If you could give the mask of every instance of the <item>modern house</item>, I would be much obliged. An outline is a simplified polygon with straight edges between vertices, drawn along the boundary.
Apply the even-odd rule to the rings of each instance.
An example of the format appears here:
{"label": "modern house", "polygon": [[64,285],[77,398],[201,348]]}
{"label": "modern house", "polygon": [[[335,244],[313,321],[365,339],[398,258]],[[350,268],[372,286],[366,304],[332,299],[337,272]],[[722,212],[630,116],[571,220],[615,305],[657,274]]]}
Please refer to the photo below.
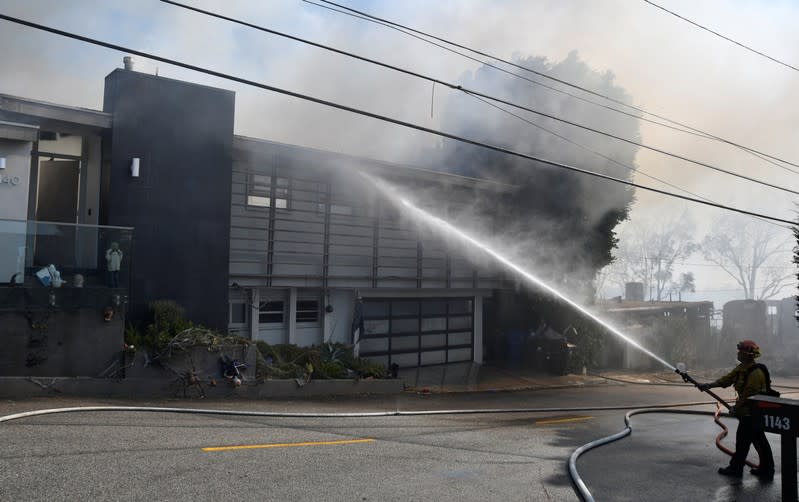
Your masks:
{"label": "modern house", "polygon": [[[515,187],[500,183],[233,135],[235,93],[125,69],[116,69],[106,77],[103,111],[89,110],[0,94],[0,313],[0,333],[13,342],[0,360],[0,374],[36,372],[30,360],[30,311],[49,318],[63,333],[66,346],[91,347],[103,362],[121,348],[124,324],[145,318],[149,301],[169,298],[184,306],[191,321],[266,342],[311,345],[328,341],[353,343],[353,329],[358,330],[360,356],[403,367],[483,360],[484,317],[513,303],[513,284],[494,262],[470,258],[466,251],[409,218],[357,174],[367,173],[411,193],[422,190],[448,212],[458,212],[476,198],[500,198]],[[56,374],[92,375],[102,362],[85,369],[64,362]],[[45,274],[51,263],[60,274],[60,283],[54,285]],[[116,272],[108,252],[116,247],[121,253]],[[52,345],[50,363],[61,350]]]}

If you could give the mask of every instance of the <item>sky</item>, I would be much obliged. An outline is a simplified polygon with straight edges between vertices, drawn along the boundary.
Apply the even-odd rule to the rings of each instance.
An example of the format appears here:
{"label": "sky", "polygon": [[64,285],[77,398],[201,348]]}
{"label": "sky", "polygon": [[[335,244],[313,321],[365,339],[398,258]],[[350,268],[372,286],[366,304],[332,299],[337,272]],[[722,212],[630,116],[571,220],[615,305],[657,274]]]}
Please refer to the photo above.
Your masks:
{"label": "sky", "polygon": [[[611,75],[616,85],[625,89],[636,106],[799,164],[799,73],[754,54],[638,0],[403,0],[340,0],[350,6],[506,58],[540,56],[556,64],[573,52],[593,70]],[[437,129],[447,122],[442,115],[453,92],[424,81],[153,0],[0,0],[2,13],[370,111]],[[405,163],[440,142],[436,137],[137,57],[136,70],[235,90],[237,94],[236,134]],[[223,2],[185,0],[189,4],[373,58],[454,83],[464,80],[481,65],[390,30],[297,0],[231,0]],[[0,21],[0,93],[101,110],[103,78],[120,65],[125,54]],[[793,66],[799,66],[799,2],[742,0],[660,0],[660,5]],[[791,220],[795,219],[795,196],[641,149],[635,159],[640,172],[656,176],[715,202]],[[641,122],[641,142],[787,188],[799,190],[799,177],[731,147]],[[685,214],[696,222],[699,239],[723,212],[638,190],[629,221],[618,230]],[[721,298],[736,285],[698,256],[685,261],[697,277],[697,293],[691,299]],[[634,181],[674,191],[638,173]],[[778,266],[791,267],[789,247]]]}

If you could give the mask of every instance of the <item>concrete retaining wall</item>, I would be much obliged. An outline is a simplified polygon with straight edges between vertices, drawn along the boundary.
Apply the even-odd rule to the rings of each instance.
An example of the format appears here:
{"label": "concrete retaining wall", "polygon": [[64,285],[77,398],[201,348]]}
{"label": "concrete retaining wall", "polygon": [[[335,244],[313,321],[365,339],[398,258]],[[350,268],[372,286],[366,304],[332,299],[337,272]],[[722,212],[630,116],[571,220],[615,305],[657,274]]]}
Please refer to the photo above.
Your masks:
{"label": "concrete retaining wall", "polygon": [[[0,398],[9,399],[17,399],[52,396],[74,396],[104,398],[130,399],[189,398],[197,398],[201,396],[198,386],[185,386],[177,377],[170,380],[151,378],[128,378],[119,380],[111,379],[83,378],[9,377],[0,377]],[[382,380],[312,380],[304,386],[299,386],[295,380],[269,380],[258,384],[248,382],[237,388],[225,382],[219,382],[215,388],[203,383],[202,388],[207,399],[232,398],[253,399],[320,397],[327,396],[369,394],[396,394],[403,391],[403,380],[386,379]]]}
{"label": "concrete retaining wall", "polygon": [[[124,338],[124,321],[120,315],[108,323],[103,320],[101,306],[78,306],[74,308],[65,308],[6,311],[0,311],[0,376],[43,377],[57,377],[98,376],[121,355]],[[46,295],[48,290],[42,288],[31,290],[37,294]],[[39,304],[48,302],[45,295]],[[83,294],[89,291],[73,290]]]}

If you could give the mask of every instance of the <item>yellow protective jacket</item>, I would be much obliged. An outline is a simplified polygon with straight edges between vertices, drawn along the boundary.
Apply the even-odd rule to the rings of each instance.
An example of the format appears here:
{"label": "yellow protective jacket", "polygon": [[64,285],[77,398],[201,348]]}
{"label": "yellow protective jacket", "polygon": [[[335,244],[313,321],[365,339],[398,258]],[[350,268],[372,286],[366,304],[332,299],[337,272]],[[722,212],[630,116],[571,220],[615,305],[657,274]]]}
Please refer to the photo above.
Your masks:
{"label": "yellow protective jacket", "polygon": [[731,412],[737,417],[749,415],[750,411],[747,399],[754,395],[763,393],[767,390],[765,375],[761,369],[757,368],[751,371],[747,379],[745,377],[749,368],[755,364],[753,361],[748,363],[742,363],[737,366],[727,374],[716,380],[713,384],[715,386],[727,387],[733,385],[737,395],[734,410]]}

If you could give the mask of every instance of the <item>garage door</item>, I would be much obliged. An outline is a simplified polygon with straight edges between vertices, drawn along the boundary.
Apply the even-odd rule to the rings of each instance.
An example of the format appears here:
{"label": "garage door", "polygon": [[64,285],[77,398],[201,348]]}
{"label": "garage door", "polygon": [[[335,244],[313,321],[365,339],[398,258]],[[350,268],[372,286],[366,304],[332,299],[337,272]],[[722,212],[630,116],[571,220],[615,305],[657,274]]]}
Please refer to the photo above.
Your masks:
{"label": "garage door", "polygon": [[473,357],[474,331],[474,302],[472,297],[459,298],[387,299],[363,299],[364,334],[360,343],[360,356],[388,366],[395,363],[402,367],[411,367],[471,361]]}

